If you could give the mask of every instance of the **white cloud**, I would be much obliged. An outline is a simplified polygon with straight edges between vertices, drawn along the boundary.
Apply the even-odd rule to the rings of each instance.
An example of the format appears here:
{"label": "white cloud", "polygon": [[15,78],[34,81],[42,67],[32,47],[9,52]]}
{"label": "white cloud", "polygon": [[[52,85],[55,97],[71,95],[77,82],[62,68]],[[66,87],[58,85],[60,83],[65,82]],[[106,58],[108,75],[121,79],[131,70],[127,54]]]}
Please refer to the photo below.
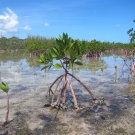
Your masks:
{"label": "white cloud", "polygon": [[18,23],[18,17],[10,8],[6,8],[7,10],[8,11],[3,13],[5,14],[1,15],[0,16],[0,33],[4,34],[12,32],[17,32],[18,30],[18,25],[19,21]]}
{"label": "white cloud", "polygon": [[23,28],[26,30],[31,30],[32,28],[28,25],[27,25]]}
{"label": "white cloud", "polygon": [[47,23],[45,23],[44,26],[49,26],[49,24]]}

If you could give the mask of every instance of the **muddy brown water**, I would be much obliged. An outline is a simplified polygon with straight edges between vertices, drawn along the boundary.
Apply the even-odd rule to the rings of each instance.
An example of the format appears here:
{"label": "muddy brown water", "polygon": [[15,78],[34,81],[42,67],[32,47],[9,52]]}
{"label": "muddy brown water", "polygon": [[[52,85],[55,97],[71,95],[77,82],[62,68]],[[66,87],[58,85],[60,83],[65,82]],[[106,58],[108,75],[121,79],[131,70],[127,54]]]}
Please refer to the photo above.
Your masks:
{"label": "muddy brown water", "polygon": [[[87,64],[83,66],[79,67],[75,67],[74,71],[69,71],[72,73],[88,86],[93,93],[97,98],[104,97],[106,103],[102,105],[93,104],[91,96],[88,93],[77,81],[70,77],[69,78],[71,81],[76,94],[79,106],[85,107],[94,105],[90,111],[88,108],[83,109],[80,113],[75,112],[73,108],[73,98],[68,87],[67,94],[67,102],[68,110],[61,110],[57,113],[57,109],[50,110],[50,108],[43,108],[46,101],[45,96],[47,89],[50,85],[59,75],[63,73],[62,69],[58,70],[58,69],[51,68],[50,71],[40,71],[42,66],[38,67],[30,66],[27,60],[23,58],[17,62],[11,61],[4,62],[1,60],[0,72],[1,74],[1,81],[8,83],[9,87],[10,110],[9,119],[9,124],[5,127],[0,126],[0,135],[4,134],[15,135],[61,135],[65,134],[70,135],[135,135],[135,85],[134,76],[130,72],[128,67],[132,60],[127,60],[127,65],[124,65],[123,59],[119,57],[110,56],[104,57],[97,59],[84,60]],[[6,94],[0,91],[0,120],[1,126],[4,121],[6,109]],[[118,68],[116,73],[115,66],[119,67]],[[55,118],[56,114],[57,114],[56,120]],[[54,89],[56,85],[52,88]],[[101,67],[103,70],[102,72]]]}

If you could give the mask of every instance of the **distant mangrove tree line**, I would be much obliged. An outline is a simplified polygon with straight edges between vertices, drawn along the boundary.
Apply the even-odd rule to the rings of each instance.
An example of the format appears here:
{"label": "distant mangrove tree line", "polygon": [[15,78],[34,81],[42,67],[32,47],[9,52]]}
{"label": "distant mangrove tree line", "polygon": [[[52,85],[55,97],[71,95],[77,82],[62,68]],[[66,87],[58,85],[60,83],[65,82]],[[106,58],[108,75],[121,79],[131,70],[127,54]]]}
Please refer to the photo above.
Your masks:
{"label": "distant mangrove tree line", "polygon": [[[56,45],[56,43],[55,38],[47,38],[40,36],[29,36],[25,39],[20,39],[16,37],[7,38],[5,37],[1,37],[0,40],[0,50],[8,50],[23,49],[29,52],[39,52],[46,51],[50,49]],[[83,41],[78,39],[77,39],[74,41],[81,42],[85,42],[86,53],[87,52],[103,52],[107,50],[118,49],[122,49],[131,50],[135,49],[135,43],[123,43],[117,42],[119,43],[111,42],[104,42],[98,41],[95,39],[90,41],[84,40]],[[72,40],[74,40],[73,38]]]}

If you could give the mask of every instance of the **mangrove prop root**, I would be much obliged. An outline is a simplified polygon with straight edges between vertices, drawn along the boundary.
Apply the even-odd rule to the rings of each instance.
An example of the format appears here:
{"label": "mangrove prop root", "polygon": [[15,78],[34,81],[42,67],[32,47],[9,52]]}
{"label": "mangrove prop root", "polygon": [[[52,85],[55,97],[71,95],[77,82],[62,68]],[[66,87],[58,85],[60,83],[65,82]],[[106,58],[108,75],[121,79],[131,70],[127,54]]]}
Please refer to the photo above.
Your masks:
{"label": "mangrove prop root", "polygon": [[[52,97],[51,108],[49,109],[57,108],[59,110],[61,107],[63,110],[63,106],[66,100],[66,96],[67,84],[68,82],[69,88],[70,88],[73,99],[75,109],[79,109],[75,93],[71,83],[67,77],[67,75],[71,76],[72,77],[80,83],[88,92],[91,96],[95,103],[98,102],[94,95],[93,94],[88,87],[77,78],[73,75],[68,72],[67,69],[68,68],[63,68],[65,69],[65,73],[61,75],[56,79],[54,81],[48,89],[47,94],[49,93],[49,97],[50,96],[50,92],[52,92]],[[63,86],[60,91],[57,98],[57,100],[54,104],[54,97],[55,95],[57,90],[60,83],[65,76],[65,80]],[[58,81],[59,79],[59,81],[55,88],[54,92],[50,89],[54,86],[53,85]],[[63,93],[63,97],[62,104],[61,103],[61,99]]]}
{"label": "mangrove prop root", "polygon": [[93,99],[93,100],[97,100],[93,94],[87,86],[78,79],[73,75],[69,73],[66,74],[68,74],[78,81],[89,93]]}
{"label": "mangrove prop root", "polygon": [[56,87],[52,96],[52,103],[53,105],[54,97],[55,95],[59,85],[65,75],[63,75],[59,81]]}
{"label": "mangrove prop root", "polygon": [[60,99],[63,92],[67,85],[67,81],[66,80],[61,90],[58,95],[57,101],[57,105],[60,105]]}
{"label": "mangrove prop root", "polygon": [[74,107],[77,108],[78,108],[78,105],[76,97],[72,86],[68,78],[67,81],[69,85],[73,98],[74,103]]}
{"label": "mangrove prop root", "polygon": [[[63,93],[63,102],[62,100],[63,104],[65,104],[66,98],[66,92],[67,82]],[[67,69],[66,67],[65,74],[65,81],[68,81],[66,80],[67,78]],[[62,66],[63,66],[63,65],[62,64]],[[66,66],[67,68],[67,65]]]}
{"label": "mangrove prop root", "polygon": [[53,91],[51,89],[56,82],[58,80],[64,75],[66,74],[63,74],[60,76],[55,80],[54,81],[48,89],[47,92],[47,96],[50,91],[51,91],[53,95]]}
{"label": "mangrove prop root", "polygon": [[[64,93],[63,93],[63,101],[62,101],[64,105],[66,101],[66,90],[68,90],[66,89],[67,86],[65,87],[65,89],[64,89]],[[66,84],[67,85],[67,84]]]}
{"label": "mangrove prop root", "polygon": [[53,93],[52,89],[50,89],[49,94],[50,97],[50,90],[52,93],[53,95]]}

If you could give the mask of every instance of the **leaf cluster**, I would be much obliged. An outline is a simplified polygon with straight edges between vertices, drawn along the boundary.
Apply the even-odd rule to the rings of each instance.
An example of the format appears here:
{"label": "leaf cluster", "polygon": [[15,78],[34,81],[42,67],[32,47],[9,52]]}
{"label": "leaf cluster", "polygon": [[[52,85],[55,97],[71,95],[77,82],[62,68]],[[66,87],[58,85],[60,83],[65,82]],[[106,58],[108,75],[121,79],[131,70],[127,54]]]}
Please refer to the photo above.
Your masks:
{"label": "leaf cluster", "polygon": [[[63,33],[63,35],[58,38],[56,38],[56,45],[47,52],[46,52],[39,57],[38,62],[46,65],[42,70],[46,68],[51,68],[49,67],[54,66],[56,68],[66,67],[70,68],[72,67],[74,63],[79,65],[83,65],[82,64],[79,60],[80,60],[82,56],[85,52],[86,51],[85,42],[78,42],[77,40],[73,40],[70,36],[69,38],[67,33]],[[61,63],[59,64],[60,63],[53,64],[53,59],[60,60]]]}
{"label": "leaf cluster", "polygon": [[4,83],[3,81],[1,84],[0,82],[0,89],[7,93],[8,93],[9,89],[8,84]]}
{"label": "leaf cluster", "polygon": [[[130,43],[135,43],[135,32],[133,28],[132,28],[128,30],[127,33],[129,35],[130,39]],[[135,22],[135,20],[132,21]]]}

